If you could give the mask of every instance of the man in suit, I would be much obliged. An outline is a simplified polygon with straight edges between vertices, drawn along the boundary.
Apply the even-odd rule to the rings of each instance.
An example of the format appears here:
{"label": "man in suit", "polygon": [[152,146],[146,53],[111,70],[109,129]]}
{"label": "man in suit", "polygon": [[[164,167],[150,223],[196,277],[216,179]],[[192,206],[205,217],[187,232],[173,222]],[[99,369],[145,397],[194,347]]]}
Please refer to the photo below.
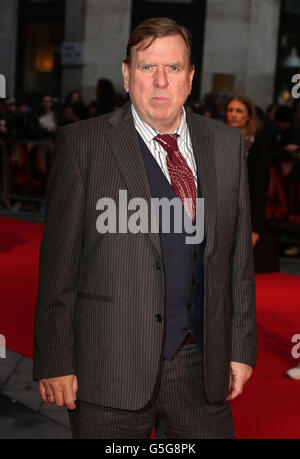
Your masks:
{"label": "man in suit", "polygon": [[[154,17],[139,25],[131,34],[122,68],[125,88],[131,99],[121,110],[60,129],[56,144],[56,153],[48,188],[48,202],[40,258],[39,288],[35,326],[34,379],[38,380],[42,401],[68,407],[74,436],[78,438],[149,438],[152,428],[160,422],[167,438],[234,438],[234,432],[229,400],[240,394],[255,365],[256,353],[255,299],[246,159],[243,134],[238,130],[184,110],[183,106],[191,90],[194,68],[192,64],[190,36],[186,30],[170,19]],[[158,217],[157,232],[144,229],[151,219],[144,207],[139,214],[144,230],[130,231],[113,227],[112,231],[100,230],[99,218],[102,198],[109,198],[120,216],[133,208],[134,199],[142,200],[151,208],[152,199],[178,200],[185,205],[182,217],[195,222],[197,198],[204,198],[204,240],[188,244],[185,230],[175,232],[175,216],[171,218],[170,231],[165,231]],[[120,191],[128,193],[129,205],[120,197]]]}

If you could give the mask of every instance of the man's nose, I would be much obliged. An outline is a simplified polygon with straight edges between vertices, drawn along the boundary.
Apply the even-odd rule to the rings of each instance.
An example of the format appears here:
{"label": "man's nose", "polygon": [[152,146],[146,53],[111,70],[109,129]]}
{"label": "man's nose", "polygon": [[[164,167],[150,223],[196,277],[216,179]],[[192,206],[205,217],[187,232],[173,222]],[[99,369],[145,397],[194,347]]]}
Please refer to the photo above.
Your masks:
{"label": "man's nose", "polygon": [[156,70],[155,77],[155,85],[161,88],[167,86],[168,82],[167,78],[166,69],[164,68],[159,68],[159,66]]}

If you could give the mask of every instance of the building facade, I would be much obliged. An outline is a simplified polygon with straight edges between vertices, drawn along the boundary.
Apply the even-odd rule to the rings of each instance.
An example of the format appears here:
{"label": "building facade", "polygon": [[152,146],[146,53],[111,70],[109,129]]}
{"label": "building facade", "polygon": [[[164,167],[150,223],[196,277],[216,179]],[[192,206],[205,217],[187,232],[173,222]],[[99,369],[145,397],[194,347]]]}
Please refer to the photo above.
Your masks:
{"label": "building facade", "polygon": [[28,102],[36,99],[45,93],[50,93],[63,100],[70,90],[79,90],[86,103],[95,98],[95,86],[99,78],[110,78],[118,92],[123,92],[121,63],[125,56],[126,46],[130,31],[137,23],[149,16],[170,16],[190,28],[194,42],[194,57],[196,69],[193,97],[199,99],[206,93],[212,91],[228,91],[245,93],[263,108],[271,103],[293,73],[297,73],[297,67],[285,66],[290,53],[300,55],[300,33],[295,26],[291,34],[287,33],[300,18],[299,0],[109,0],[20,0],[0,0],[0,73],[6,76],[8,96],[14,95]]}

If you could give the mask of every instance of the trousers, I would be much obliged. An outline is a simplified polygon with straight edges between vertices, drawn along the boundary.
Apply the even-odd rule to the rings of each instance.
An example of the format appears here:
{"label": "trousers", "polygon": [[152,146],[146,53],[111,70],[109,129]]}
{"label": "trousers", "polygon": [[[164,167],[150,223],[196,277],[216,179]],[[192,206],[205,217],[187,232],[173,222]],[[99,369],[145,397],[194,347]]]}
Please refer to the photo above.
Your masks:
{"label": "trousers", "polygon": [[68,412],[73,438],[78,439],[149,439],[154,426],[157,430],[159,438],[180,439],[201,439],[234,438],[234,431],[232,414],[229,402],[225,401],[213,404],[207,402],[204,392],[203,381],[203,355],[197,344],[186,344],[179,348],[171,360],[161,361],[153,394],[146,406],[136,411],[129,411],[96,405],[79,400],[76,401],[77,409]]}

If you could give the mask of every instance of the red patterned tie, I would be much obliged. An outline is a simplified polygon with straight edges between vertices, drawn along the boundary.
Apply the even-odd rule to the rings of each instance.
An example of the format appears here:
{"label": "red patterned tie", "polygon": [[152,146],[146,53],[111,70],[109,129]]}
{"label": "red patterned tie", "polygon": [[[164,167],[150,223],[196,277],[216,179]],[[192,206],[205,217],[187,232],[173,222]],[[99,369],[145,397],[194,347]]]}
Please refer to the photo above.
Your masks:
{"label": "red patterned tie", "polygon": [[191,219],[192,221],[195,215],[196,199],[196,188],[193,174],[179,150],[177,142],[178,134],[158,134],[154,139],[165,149],[168,154],[166,160],[167,165],[171,181],[171,184],[175,192],[180,199],[183,205],[185,210]]}

